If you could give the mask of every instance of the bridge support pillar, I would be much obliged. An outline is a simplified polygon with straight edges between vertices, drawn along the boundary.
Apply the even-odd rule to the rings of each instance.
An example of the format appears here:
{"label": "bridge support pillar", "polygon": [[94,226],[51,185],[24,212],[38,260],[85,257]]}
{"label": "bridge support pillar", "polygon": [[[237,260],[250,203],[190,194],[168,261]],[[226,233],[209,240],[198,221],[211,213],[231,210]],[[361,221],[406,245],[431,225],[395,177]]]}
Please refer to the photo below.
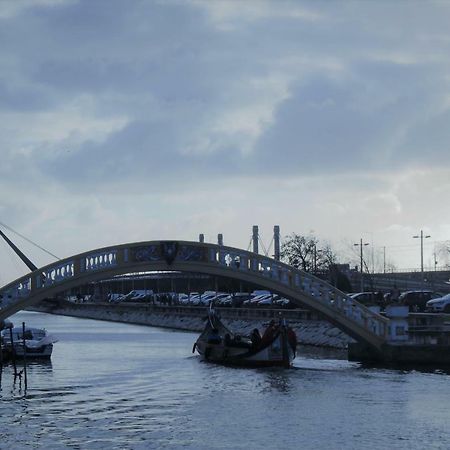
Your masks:
{"label": "bridge support pillar", "polygon": [[380,362],[384,360],[382,352],[378,351],[372,347],[371,347],[366,344],[357,342],[353,343],[348,343],[348,361],[369,362]]}
{"label": "bridge support pillar", "polygon": [[274,259],[278,261],[280,260],[280,229],[279,225],[275,225],[274,228]]}
{"label": "bridge support pillar", "polygon": [[351,343],[348,347],[348,360],[370,363],[384,363],[392,366],[413,365],[425,365],[439,367],[446,366],[450,366],[450,345],[421,344],[413,345],[407,345],[384,343],[379,351],[361,343]]}
{"label": "bridge support pillar", "polygon": [[258,253],[259,253],[258,245],[259,237],[259,233],[258,226],[254,224],[253,229],[252,239],[253,245],[253,252],[257,254]]}

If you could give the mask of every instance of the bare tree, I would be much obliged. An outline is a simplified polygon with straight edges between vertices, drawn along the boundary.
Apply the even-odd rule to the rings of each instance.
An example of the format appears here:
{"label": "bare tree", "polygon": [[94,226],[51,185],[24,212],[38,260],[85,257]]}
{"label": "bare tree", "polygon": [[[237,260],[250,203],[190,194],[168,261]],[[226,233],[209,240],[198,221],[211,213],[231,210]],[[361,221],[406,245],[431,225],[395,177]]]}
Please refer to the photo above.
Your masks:
{"label": "bare tree", "polygon": [[328,271],[331,266],[336,263],[336,256],[329,244],[320,244],[319,240],[314,236],[310,235],[305,236],[293,233],[285,238],[281,248],[281,259],[288,264],[304,271],[312,273]]}
{"label": "bare tree", "polygon": [[448,266],[449,262],[450,254],[450,241],[445,241],[440,243],[436,246],[436,250],[435,257],[437,262],[440,267],[447,266]]}

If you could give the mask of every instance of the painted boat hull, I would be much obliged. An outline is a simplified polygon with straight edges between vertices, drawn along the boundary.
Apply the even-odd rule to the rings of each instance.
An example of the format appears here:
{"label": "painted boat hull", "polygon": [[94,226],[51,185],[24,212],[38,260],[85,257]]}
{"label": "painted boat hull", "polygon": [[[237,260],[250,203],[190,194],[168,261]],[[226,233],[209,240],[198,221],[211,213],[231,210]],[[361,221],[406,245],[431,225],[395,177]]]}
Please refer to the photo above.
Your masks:
{"label": "painted boat hull", "polygon": [[262,349],[242,348],[237,348],[221,344],[212,344],[198,339],[195,345],[197,352],[201,355],[204,360],[225,365],[230,365],[250,367],[290,367],[295,357],[293,349],[288,344],[284,350],[281,337],[278,337],[272,344]]}
{"label": "painted boat hull", "polygon": [[210,313],[209,317],[204,330],[195,343],[193,350],[198,352],[204,360],[220,364],[227,365],[251,367],[290,367],[296,355],[296,343],[289,340],[289,330],[287,326],[280,324],[268,338],[263,336],[261,342],[253,342],[248,338],[233,334],[220,320],[214,313]]}

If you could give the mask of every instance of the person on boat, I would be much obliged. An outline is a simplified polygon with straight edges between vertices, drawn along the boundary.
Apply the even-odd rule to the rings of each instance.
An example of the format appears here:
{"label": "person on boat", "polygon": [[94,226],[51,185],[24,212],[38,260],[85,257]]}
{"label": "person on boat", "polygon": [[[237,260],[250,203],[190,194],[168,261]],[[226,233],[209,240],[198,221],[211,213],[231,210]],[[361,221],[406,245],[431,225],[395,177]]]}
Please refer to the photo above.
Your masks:
{"label": "person on boat", "polygon": [[278,330],[278,328],[276,325],[274,320],[271,320],[262,337],[260,344],[262,347],[269,343],[274,339],[275,335]]}
{"label": "person on boat", "polygon": [[292,328],[288,326],[287,329],[287,336],[289,344],[294,352],[295,354],[298,342],[297,337],[295,332]]}
{"label": "person on boat", "polygon": [[252,342],[252,346],[253,348],[257,348],[260,346],[262,338],[258,328],[254,328],[250,336],[251,342]]}
{"label": "person on boat", "polygon": [[228,333],[226,333],[224,337],[224,342],[225,346],[231,346],[233,342],[233,341],[230,334]]}

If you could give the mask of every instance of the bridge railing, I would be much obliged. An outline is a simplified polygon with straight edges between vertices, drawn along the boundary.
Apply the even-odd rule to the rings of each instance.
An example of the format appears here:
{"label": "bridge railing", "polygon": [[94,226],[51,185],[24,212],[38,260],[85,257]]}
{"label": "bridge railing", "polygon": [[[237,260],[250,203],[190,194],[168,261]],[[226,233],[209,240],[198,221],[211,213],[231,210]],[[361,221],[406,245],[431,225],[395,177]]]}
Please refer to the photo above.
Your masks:
{"label": "bridge railing", "polygon": [[344,293],[320,279],[306,272],[301,271],[274,259],[242,250],[226,247],[210,250],[210,262],[216,262],[233,270],[257,272],[261,276],[281,283],[295,290],[299,290],[325,306],[347,317],[372,333],[382,338],[387,338],[389,320],[357,302]]}
{"label": "bridge railing", "polygon": [[169,269],[180,263],[185,265],[190,263],[218,266],[231,272],[249,272],[261,279],[267,279],[287,287],[294,291],[299,292],[323,306],[331,312],[343,316],[372,334],[382,338],[387,338],[389,320],[375,313],[319,278],[268,257],[236,248],[186,241],[154,241],[148,242],[119,245],[91,251],[56,262],[23,277],[0,289],[0,311],[19,300],[24,299],[37,292],[90,273],[122,269],[125,274],[128,267],[135,269],[140,265],[144,266],[154,262],[159,267],[165,263]]}

